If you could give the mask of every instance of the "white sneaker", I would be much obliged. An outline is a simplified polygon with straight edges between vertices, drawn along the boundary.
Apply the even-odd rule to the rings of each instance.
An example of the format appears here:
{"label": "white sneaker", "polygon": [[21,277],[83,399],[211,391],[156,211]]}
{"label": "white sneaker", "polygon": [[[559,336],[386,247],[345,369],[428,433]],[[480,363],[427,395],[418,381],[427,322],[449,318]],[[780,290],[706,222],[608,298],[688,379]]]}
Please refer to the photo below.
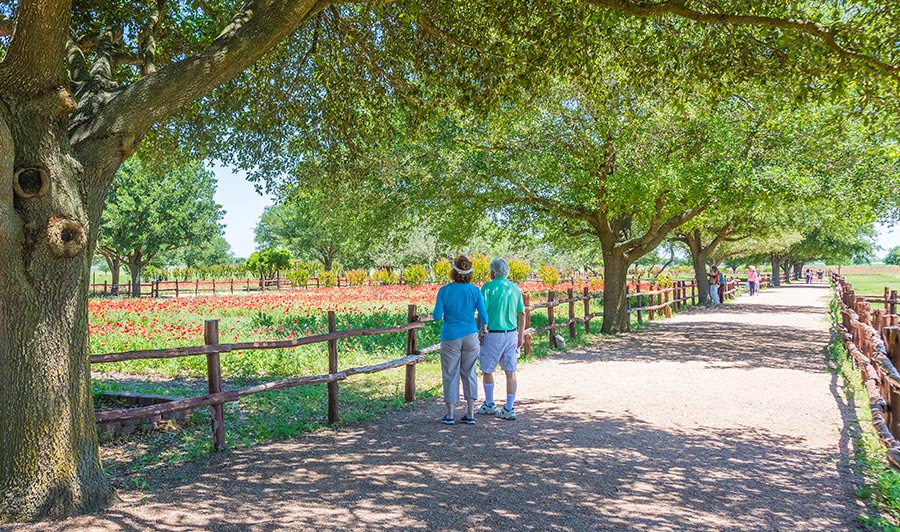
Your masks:
{"label": "white sneaker", "polygon": [[509,420],[516,420],[517,416],[516,415],[515,410],[508,410],[504,407],[498,411],[496,415],[502,419]]}
{"label": "white sneaker", "polygon": [[483,403],[477,410],[476,413],[482,415],[498,415],[498,410],[495,404],[488,405],[487,403]]}

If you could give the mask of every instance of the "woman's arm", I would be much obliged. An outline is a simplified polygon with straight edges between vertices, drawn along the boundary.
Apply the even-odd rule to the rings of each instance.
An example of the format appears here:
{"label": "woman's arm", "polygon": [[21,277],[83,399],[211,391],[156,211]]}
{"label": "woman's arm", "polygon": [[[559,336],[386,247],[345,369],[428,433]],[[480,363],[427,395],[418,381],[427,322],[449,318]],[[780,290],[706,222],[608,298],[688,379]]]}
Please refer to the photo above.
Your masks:
{"label": "woman's arm", "polygon": [[436,300],[434,309],[432,315],[434,320],[437,321],[441,320],[444,312],[442,299],[443,287],[438,292]]}
{"label": "woman's arm", "polygon": [[477,299],[476,300],[476,310],[477,310],[479,319],[485,328],[486,328],[489,322],[489,318],[485,306],[484,299],[482,295],[481,291],[476,288]]}

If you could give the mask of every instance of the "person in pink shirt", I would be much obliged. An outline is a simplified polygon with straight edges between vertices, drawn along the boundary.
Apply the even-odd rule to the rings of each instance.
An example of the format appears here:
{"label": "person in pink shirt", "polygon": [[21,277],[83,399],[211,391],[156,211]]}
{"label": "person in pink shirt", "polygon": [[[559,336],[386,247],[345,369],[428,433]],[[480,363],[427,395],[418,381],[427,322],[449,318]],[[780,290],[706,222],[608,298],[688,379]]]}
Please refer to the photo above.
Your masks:
{"label": "person in pink shirt", "polygon": [[752,297],[757,294],[759,289],[759,284],[760,278],[759,274],[754,266],[750,266],[747,277],[748,281],[748,287],[749,293]]}

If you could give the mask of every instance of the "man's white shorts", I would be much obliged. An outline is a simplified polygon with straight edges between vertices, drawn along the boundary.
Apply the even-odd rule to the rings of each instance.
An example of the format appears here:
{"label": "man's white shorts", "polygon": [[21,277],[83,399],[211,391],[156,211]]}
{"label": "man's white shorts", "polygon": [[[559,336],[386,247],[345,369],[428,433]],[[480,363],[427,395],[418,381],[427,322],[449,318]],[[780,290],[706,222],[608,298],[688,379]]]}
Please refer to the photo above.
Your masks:
{"label": "man's white shorts", "polygon": [[516,371],[517,367],[518,349],[518,335],[517,331],[511,331],[509,332],[490,332],[484,337],[480,352],[479,361],[482,373],[493,373],[498,363],[503,371]]}

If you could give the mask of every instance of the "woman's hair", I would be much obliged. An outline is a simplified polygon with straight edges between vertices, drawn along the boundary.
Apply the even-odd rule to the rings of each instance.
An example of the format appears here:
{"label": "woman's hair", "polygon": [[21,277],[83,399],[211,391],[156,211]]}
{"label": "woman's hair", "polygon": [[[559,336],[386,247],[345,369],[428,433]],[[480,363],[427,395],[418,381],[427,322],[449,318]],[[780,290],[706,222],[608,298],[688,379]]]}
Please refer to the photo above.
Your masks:
{"label": "woman's hair", "polygon": [[472,273],[462,274],[458,273],[456,269],[464,271],[472,269],[472,263],[466,256],[460,255],[453,262],[453,266],[457,267],[454,270],[451,266],[450,277],[453,282],[464,283],[470,283],[472,279]]}

